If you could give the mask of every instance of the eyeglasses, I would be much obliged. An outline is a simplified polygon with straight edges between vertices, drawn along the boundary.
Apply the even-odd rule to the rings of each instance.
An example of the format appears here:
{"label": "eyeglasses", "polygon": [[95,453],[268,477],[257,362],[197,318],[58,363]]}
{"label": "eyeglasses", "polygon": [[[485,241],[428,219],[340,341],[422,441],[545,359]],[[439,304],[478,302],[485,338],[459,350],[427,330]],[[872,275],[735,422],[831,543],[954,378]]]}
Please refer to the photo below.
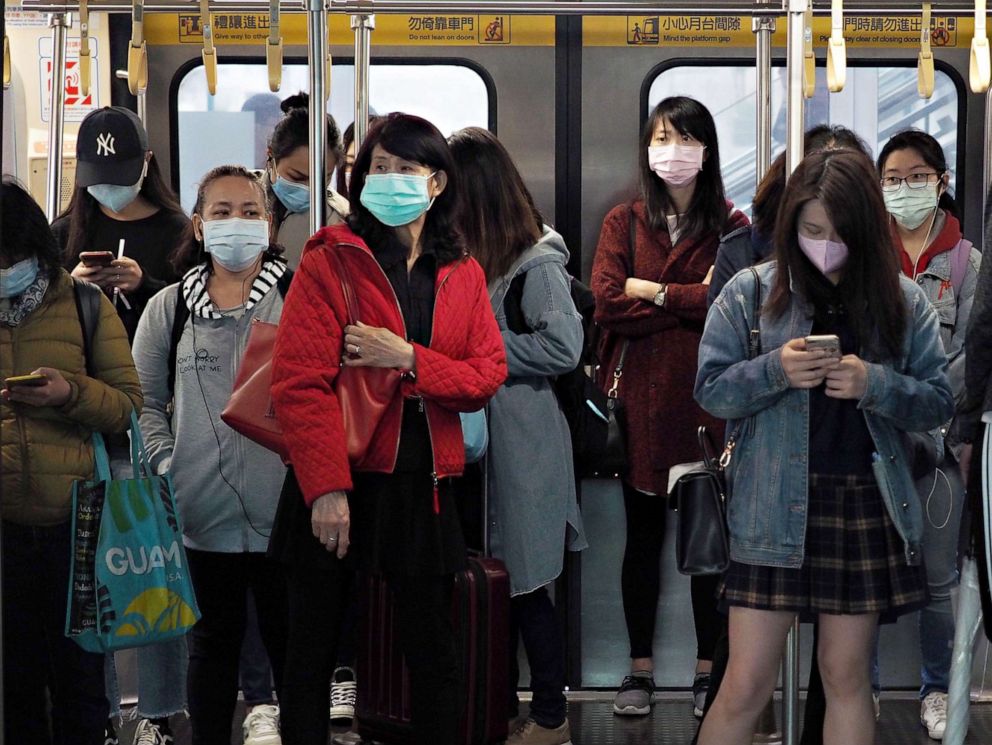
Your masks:
{"label": "eyeglasses", "polygon": [[903,182],[911,189],[922,189],[936,182],[942,174],[936,173],[915,173],[905,177],[896,177],[892,176],[880,178],[880,183],[883,192],[893,192],[898,190]]}

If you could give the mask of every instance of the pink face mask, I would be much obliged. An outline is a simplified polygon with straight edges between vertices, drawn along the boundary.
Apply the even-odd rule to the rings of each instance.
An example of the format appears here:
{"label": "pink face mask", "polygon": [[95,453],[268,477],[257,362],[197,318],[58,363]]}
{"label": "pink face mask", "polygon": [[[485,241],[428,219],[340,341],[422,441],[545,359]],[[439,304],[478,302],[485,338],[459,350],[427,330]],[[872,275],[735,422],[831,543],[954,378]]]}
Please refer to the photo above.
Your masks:
{"label": "pink face mask", "polygon": [[667,184],[671,186],[681,186],[693,180],[702,169],[704,146],[669,144],[655,147],[648,147],[648,160],[650,168],[657,175]]}
{"label": "pink face mask", "polygon": [[821,239],[813,239],[798,233],[798,242],[801,249],[810,261],[825,275],[838,271],[845,266],[849,252],[845,243]]}

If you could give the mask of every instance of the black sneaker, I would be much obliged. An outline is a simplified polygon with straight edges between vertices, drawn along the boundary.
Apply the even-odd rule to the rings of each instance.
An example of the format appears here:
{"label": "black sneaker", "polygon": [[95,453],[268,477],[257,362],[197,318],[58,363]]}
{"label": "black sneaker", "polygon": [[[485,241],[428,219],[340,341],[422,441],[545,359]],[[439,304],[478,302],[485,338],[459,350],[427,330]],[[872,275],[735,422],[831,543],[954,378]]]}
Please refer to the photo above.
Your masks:
{"label": "black sneaker", "polygon": [[354,671],[348,667],[338,667],[333,673],[330,694],[330,721],[337,726],[350,726],[355,716],[355,707],[357,695],[357,685]]}
{"label": "black sneaker", "polygon": [[616,715],[633,716],[646,715],[650,713],[654,700],[655,684],[651,673],[645,671],[632,674],[625,677],[614,699],[613,710]]}
{"label": "black sneaker", "polygon": [[106,721],[104,739],[104,745],[119,745],[119,741],[115,726],[112,718],[110,718]]}

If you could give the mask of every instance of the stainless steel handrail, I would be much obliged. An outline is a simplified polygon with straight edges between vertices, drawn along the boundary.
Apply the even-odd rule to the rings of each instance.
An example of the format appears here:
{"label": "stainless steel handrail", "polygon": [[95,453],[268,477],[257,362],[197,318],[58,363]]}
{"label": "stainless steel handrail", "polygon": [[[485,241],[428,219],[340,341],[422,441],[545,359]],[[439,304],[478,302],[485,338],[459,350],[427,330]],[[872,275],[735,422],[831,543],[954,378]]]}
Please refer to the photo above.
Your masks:
{"label": "stainless steel handrail", "polygon": [[64,13],[53,13],[49,19],[49,25],[52,29],[52,81],[50,95],[50,118],[48,136],[48,165],[46,187],[46,215],[51,223],[61,212],[62,154],[63,148],[64,113],[67,33],[72,24],[71,15]]}
{"label": "stainless steel handrail", "polygon": [[327,85],[328,17],[322,0],[310,0],[308,11],[308,44],[310,96],[309,103],[309,142],[310,198],[309,225],[311,235],[315,234],[324,227],[327,207],[326,188],[327,179],[325,169],[327,120]]}
{"label": "stainless steel handrail", "polygon": [[[681,14],[690,15],[725,14],[751,15],[755,9],[755,0],[707,0],[699,2],[684,0],[671,5],[662,5],[656,0],[591,0],[585,3],[578,0],[323,0],[330,13],[355,15],[362,14],[501,13],[516,15],[637,15]],[[906,0],[848,0],[846,7],[851,15],[919,15],[920,4]],[[269,13],[270,0],[236,0],[221,2],[214,1],[210,7],[229,13]],[[23,0],[22,9],[50,13],[76,12],[79,2],[53,2],[49,0]],[[934,14],[944,16],[973,16],[974,4],[966,0],[945,0],[934,4]],[[145,13],[194,11],[194,0],[154,0],[145,4]],[[98,0],[89,4],[90,12],[131,12],[130,0]],[[284,13],[308,13],[307,0],[282,0],[281,8]],[[830,0],[814,0],[814,11],[819,15],[830,14]],[[780,4],[781,14],[785,14],[786,0]]]}

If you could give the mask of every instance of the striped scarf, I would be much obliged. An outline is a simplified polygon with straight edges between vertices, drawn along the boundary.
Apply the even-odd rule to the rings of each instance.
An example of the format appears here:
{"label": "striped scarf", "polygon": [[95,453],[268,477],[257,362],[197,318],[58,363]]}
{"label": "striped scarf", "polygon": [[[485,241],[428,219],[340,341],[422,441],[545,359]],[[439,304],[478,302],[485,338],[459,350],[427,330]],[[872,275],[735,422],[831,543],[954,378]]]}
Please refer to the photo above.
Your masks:
{"label": "striped scarf", "polygon": [[[192,315],[203,318],[219,319],[224,316],[215,309],[207,290],[207,283],[210,273],[206,264],[201,264],[187,271],[181,282],[181,289],[185,301]],[[247,314],[253,307],[264,298],[269,291],[275,287],[280,277],[284,275],[288,268],[286,263],[280,260],[267,258],[263,262],[262,268],[253,282],[245,308]]]}

